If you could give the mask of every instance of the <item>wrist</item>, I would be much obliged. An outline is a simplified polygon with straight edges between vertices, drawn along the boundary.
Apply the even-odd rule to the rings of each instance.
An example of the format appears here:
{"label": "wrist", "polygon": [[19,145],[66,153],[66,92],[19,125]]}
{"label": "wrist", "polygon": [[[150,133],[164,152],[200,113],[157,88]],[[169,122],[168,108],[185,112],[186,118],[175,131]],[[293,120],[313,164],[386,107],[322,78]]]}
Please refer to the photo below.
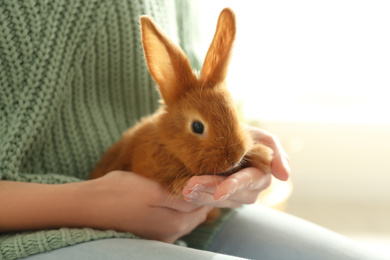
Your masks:
{"label": "wrist", "polygon": [[4,181],[0,181],[0,203],[2,210],[2,214],[0,214],[0,231],[32,230],[41,229],[79,226],[80,219],[77,218],[77,212],[82,206],[77,197],[83,185],[82,183],[59,184],[59,185],[44,184]]}
{"label": "wrist", "polygon": [[[100,178],[82,182],[72,187],[73,191],[71,195],[75,198],[74,203],[70,206],[72,212],[73,218],[72,222],[68,225],[75,227],[86,227],[104,230],[108,230],[111,229],[120,231],[125,229],[122,222],[123,218],[121,215],[125,215],[128,219],[128,214],[123,214],[123,208],[119,204],[123,197],[116,186],[108,179],[105,176]],[[122,212],[118,214],[118,208]]]}
{"label": "wrist", "polygon": [[[71,183],[55,185],[47,185],[41,188],[44,192],[36,197],[37,203],[41,202],[42,206],[36,209],[40,213],[42,221],[41,226],[37,228],[59,228],[63,227],[76,228],[88,227],[88,204],[89,200],[92,196],[92,191],[90,183],[84,181],[84,182]],[[47,196],[47,200],[42,196]],[[47,203],[47,206],[42,204]]]}
{"label": "wrist", "polygon": [[66,215],[71,216],[71,218],[64,221],[68,227],[80,228],[85,227],[101,229],[107,229],[107,216],[105,206],[109,198],[109,188],[99,178],[78,183],[68,184],[70,186],[65,187],[69,196],[69,200],[67,200],[68,205],[63,208],[69,211]]}

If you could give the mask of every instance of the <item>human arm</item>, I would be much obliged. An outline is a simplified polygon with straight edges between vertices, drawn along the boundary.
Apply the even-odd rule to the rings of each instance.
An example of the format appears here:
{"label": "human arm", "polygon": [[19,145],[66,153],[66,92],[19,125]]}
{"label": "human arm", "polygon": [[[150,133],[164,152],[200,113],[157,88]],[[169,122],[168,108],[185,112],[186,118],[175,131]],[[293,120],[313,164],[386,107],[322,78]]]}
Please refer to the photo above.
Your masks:
{"label": "human arm", "polygon": [[205,219],[210,207],[200,207],[186,202],[181,198],[171,196],[162,186],[151,180],[130,172],[114,171],[99,179],[73,183],[55,185],[4,181],[0,181],[0,205],[2,213],[0,217],[0,232],[24,230],[30,230],[65,227],[87,227],[106,230],[111,229],[126,232],[130,232],[142,237],[167,242],[172,242],[191,231]]}
{"label": "human arm", "polygon": [[183,190],[183,194],[186,201],[201,205],[210,205],[220,207],[227,207],[236,208],[243,204],[250,204],[255,202],[260,192],[267,188],[271,183],[272,179],[272,175],[278,179],[285,181],[289,178],[290,173],[289,160],[288,156],[281,145],[278,138],[264,130],[257,128],[247,126],[254,140],[261,142],[269,147],[273,150],[273,157],[271,165],[271,173],[266,173],[254,167],[245,168],[227,177],[219,176],[196,176],[190,179],[187,185]]}

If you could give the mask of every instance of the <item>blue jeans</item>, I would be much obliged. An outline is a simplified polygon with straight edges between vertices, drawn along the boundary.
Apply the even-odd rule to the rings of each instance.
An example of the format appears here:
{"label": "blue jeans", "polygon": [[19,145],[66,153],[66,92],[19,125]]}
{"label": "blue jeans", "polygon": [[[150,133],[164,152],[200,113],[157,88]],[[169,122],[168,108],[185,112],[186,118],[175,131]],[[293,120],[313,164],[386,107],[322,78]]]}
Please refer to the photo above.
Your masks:
{"label": "blue jeans", "polygon": [[76,245],[29,257],[28,260],[65,259],[92,259],[96,260],[103,259],[148,259],[170,260],[211,259],[215,260],[224,259],[279,259],[298,260],[313,259],[319,260],[326,259],[335,260],[340,259],[345,260],[352,259],[356,260],[383,259],[390,259],[390,257],[380,256],[365,249],[360,245],[342,236],[296,217],[257,205],[253,205],[244,207],[230,219],[216,237],[207,251],[202,251],[154,241],[126,239],[109,239],[90,242]]}

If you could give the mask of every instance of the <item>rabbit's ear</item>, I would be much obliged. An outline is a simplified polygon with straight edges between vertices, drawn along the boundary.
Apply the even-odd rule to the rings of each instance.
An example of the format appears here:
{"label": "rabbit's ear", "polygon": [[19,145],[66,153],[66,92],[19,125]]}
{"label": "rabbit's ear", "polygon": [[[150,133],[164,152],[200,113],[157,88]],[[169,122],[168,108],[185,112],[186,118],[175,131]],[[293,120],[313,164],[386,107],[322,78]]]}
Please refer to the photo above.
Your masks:
{"label": "rabbit's ear", "polygon": [[219,16],[215,34],[212,42],[207,53],[203,67],[201,73],[201,80],[212,83],[219,83],[225,80],[227,74],[231,56],[234,42],[236,34],[236,21],[234,12],[229,8],[224,8]]}
{"label": "rabbit's ear", "polygon": [[152,76],[158,85],[162,97],[167,105],[171,104],[184,95],[189,88],[194,85],[196,78],[192,70],[189,60],[181,49],[176,45],[161,31],[150,17],[146,16],[141,16],[140,20],[141,24],[142,41],[147,64],[150,72]]}

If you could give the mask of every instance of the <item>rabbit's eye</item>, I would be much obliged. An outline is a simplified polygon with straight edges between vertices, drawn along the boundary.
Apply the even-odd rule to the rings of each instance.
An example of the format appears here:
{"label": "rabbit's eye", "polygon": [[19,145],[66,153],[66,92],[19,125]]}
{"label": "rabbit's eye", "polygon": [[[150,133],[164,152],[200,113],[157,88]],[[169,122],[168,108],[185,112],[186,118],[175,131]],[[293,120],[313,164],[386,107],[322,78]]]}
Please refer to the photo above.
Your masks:
{"label": "rabbit's eye", "polygon": [[198,121],[194,121],[196,122],[193,122],[192,127],[193,132],[197,134],[203,134],[204,130],[204,127],[202,123]]}

